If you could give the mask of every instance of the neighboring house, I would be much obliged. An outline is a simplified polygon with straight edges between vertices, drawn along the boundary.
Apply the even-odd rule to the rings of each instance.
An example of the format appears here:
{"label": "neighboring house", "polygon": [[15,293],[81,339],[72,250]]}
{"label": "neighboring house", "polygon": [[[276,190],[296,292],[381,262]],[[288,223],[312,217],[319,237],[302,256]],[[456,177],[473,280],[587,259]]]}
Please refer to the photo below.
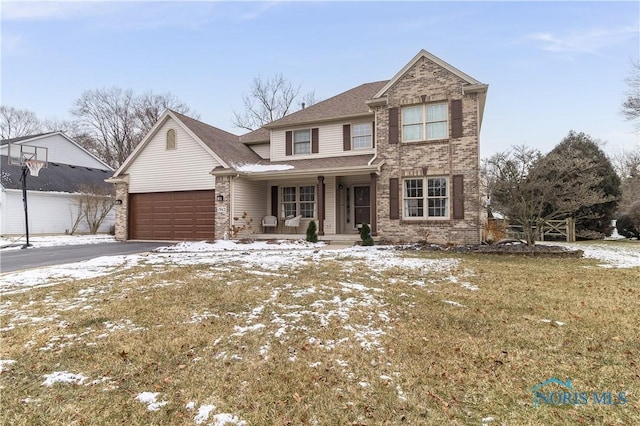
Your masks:
{"label": "neighboring house", "polygon": [[[27,175],[27,193],[30,234],[54,234],[70,232],[78,214],[77,201],[78,193],[88,188],[99,188],[103,190],[112,190],[112,186],[103,181],[113,175],[113,169],[83,148],[61,131],[0,141],[1,175],[0,212],[0,235],[23,235],[25,230],[21,175],[22,167],[8,164],[8,144],[22,144],[47,148],[48,167],[41,169],[37,177]],[[100,228],[100,232],[107,232],[115,222],[115,212],[111,212]],[[77,232],[83,232],[88,229],[83,222]]]}
{"label": "neighboring house", "polygon": [[[302,234],[310,220],[317,221],[318,235],[355,234],[362,223],[369,223],[374,236],[393,242],[424,240],[442,243],[479,243],[484,222],[479,183],[479,136],[488,86],[422,50],[390,80],[364,84],[275,121],[254,132],[239,137],[168,110],[109,182],[116,184],[118,198],[123,201],[117,212],[116,238],[121,239],[220,239],[252,219],[250,231],[259,233],[261,219],[268,214],[279,218],[278,232]],[[283,229],[285,217],[303,216],[298,228]]]}

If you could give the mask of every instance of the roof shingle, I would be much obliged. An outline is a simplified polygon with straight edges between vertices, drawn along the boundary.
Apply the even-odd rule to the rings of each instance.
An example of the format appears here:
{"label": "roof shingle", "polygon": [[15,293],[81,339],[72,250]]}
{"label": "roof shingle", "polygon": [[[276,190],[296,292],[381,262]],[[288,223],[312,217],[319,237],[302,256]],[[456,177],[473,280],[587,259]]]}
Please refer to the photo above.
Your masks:
{"label": "roof shingle", "polygon": [[217,155],[228,164],[232,162],[256,162],[261,159],[255,152],[240,142],[238,136],[194,119],[176,112],[172,110],[171,112],[183,123],[205,144]]}
{"label": "roof shingle", "polygon": [[[47,168],[41,169],[38,176],[29,176],[27,179],[27,189],[31,191],[76,193],[81,192],[88,187],[95,188],[106,191],[113,191],[113,185],[103,181],[113,175],[113,171],[49,162]],[[21,189],[22,185],[21,181],[22,167],[13,165],[8,166],[8,156],[1,156],[1,183],[4,188],[9,189]]]}
{"label": "roof shingle", "polygon": [[372,98],[389,80],[363,84],[347,91],[298,111],[279,119],[264,126],[267,129],[334,119],[338,119],[344,117],[369,114],[370,110],[366,103],[366,101]]}

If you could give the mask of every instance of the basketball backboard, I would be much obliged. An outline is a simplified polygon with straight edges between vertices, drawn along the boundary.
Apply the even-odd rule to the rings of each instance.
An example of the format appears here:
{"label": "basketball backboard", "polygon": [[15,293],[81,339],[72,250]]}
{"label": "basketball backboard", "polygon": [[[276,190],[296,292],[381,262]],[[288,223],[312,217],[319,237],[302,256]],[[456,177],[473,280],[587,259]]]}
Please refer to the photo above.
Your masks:
{"label": "basketball backboard", "polygon": [[46,168],[48,161],[48,148],[38,146],[22,144],[8,144],[8,165],[24,166],[28,162],[38,162],[42,163],[42,167]]}

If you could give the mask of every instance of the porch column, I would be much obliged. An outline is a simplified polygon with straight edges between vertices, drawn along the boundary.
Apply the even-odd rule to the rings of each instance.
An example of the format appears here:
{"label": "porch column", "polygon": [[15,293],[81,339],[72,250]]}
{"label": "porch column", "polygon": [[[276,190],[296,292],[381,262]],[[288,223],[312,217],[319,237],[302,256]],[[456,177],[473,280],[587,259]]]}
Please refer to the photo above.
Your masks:
{"label": "porch column", "polygon": [[378,175],[375,173],[371,173],[370,176],[370,227],[372,236],[377,236],[377,185]]}
{"label": "porch column", "polygon": [[318,213],[318,233],[319,237],[324,235],[325,206],[325,193],[324,180],[324,176],[318,176]]}

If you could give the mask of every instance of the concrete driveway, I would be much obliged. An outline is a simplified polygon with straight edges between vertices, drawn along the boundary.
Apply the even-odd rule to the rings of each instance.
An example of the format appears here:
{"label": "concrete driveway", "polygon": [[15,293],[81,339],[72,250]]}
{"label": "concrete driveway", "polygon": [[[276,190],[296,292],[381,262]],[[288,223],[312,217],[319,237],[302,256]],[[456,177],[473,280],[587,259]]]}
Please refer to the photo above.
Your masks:
{"label": "concrete driveway", "polygon": [[82,261],[103,256],[123,255],[148,252],[160,247],[173,245],[172,243],[158,242],[118,242],[116,243],[111,243],[76,245],[61,246],[12,250],[4,250],[0,252],[0,272],[4,273],[45,266],[57,265]]}

